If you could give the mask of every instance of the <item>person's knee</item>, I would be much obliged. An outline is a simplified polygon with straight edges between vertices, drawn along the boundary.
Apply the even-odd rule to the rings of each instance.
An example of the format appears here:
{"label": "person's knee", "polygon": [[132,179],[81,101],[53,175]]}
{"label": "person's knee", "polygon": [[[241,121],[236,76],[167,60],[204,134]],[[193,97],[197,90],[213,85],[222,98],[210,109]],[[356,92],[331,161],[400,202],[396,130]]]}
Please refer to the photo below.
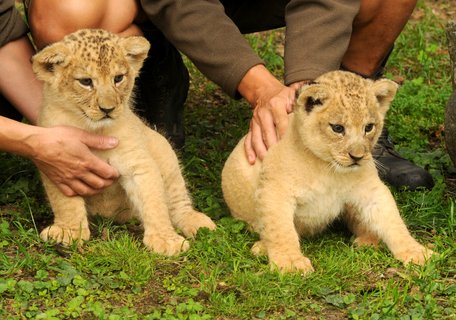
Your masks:
{"label": "person's knee", "polygon": [[411,14],[416,6],[417,2],[417,0],[399,0],[401,1],[397,1],[398,6],[400,6],[401,11],[405,13],[406,14]]}
{"label": "person's knee", "polygon": [[358,14],[355,19],[355,25],[362,25],[367,24],[374,20],[380,10],[382,6],[382,0],[362,0],[360,6],[360,8]]}
{"label": "person's knee", "polygon": [[58,0],[33,0],[29,9],[29,20],[31,31],[37,47],[41,48],[51,43],[61,40],[67,34],[82,28],[97,28],[101,27],[106,7],[106,1],[91,1],[69,0],[62,1]]}

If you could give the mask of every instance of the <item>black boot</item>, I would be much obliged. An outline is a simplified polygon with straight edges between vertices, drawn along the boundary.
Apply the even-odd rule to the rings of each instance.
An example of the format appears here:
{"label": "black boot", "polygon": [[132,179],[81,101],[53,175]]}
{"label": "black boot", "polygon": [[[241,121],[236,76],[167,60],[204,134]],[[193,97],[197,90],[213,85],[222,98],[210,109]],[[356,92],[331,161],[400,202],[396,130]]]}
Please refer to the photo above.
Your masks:
{"label": "black boot", "polygon": [[151,42],[151,48],[148,55],[136,84],[135,112],[144,119],[153,127],[167,138],[176,149],[183,148],[185,139],[184,134],[183,118],[184,104],[186,100],[189,87],[189,75],[181,56],[177,49],[167,41],[163,35],[157,31],[149,32],[145,31],[145,37]]}
{"label": "black boot", "polygon": [[433,189],[434,183],[432,176],[427,171],[401,156],[394,150],[394,146],[387,130],[383,129],[382,133],[375,147],[374,146],[373,156],[377,163],[377,168],[381,179],[390,185],[399,189],[404,187],[412,191],[420,188]]}

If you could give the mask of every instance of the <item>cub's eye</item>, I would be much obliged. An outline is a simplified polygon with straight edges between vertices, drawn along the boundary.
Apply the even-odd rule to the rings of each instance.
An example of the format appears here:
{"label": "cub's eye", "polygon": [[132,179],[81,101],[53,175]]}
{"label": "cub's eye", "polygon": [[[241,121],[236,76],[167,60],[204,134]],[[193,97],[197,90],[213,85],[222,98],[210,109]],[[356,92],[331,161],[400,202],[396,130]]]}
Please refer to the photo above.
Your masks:
{"label": "cub's eye", "polygon": [[79,83],[83,86],[87,87],[91,87],[93,86],[93,82],[92,79],[88,78],[81,78],[83,79],[78,79]]}
{"label": "cub's eye", "polygon": [[339,134],[343,134],[345,131],[345,130],[344,126],[337,124],[330,124],[331,127],[333,131],[334,132]]}
{"label": "cub's eye", "polygon": [[120,74],[121,75],[116,75],[114,78],[114,83],[117,84],[121,82],[124,78],[124,75]]}
{"label": "cub's eye", "polygon": [[372,131],[374,127],[374,124],[372,123],[370,123],[366,125],[365,128],[365,132],[368,133]]}

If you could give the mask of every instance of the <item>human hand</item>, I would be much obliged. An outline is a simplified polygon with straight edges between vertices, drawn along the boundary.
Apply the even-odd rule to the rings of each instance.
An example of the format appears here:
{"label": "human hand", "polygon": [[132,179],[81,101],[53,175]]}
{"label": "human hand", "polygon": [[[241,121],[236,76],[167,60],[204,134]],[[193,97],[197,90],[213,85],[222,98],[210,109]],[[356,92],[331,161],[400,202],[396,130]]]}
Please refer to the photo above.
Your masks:
{"label": "human hand", "polygon": [[92,134],[77,128],[71,127],[54,127],[52,128],[42,128],[38,134],[33,136],[31,143],[34,151],[32,159],[39,169],[42,172],[58,187],[61,192],[67,196],[81,195],[82,196],[93,195],[99,192],[104,188],[112,184],[115,179],[120,175],[117,170],[93,154],[89,148],[104,150],[114,148],[119,143],[116,138],[97,135]]}
{"label": "human hand", "polygon": [[295,98],[295,90],[278,83],[278,84],[263,91],[263,94],[259,96],[255,104],[249,130],[244,143],[246,153],[249,163],[254,164],[257,156],[262,160],[266,154],[268,149],[278,141],[285,133],[288,126],[288,115],[292,110],[293,103]]}

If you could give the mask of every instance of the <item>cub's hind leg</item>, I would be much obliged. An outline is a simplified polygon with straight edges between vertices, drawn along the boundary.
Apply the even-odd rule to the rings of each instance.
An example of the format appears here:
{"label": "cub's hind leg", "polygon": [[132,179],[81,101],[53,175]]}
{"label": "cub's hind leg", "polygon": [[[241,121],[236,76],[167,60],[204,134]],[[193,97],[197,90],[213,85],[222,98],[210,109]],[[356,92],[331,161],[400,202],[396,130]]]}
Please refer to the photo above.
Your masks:
{"label": "cub's hind leg", "polygon": [[84,240],[89,240],[90,234],[84,200],[82,197],[68,197],[62,194],[54,184],[43,174],[41,174],[45,189],[54,214],[54,223],[41,231],[40,236],[44,241],[48,241],[52,240],[65,245],[69,245],[74,242],[80,243]]}

